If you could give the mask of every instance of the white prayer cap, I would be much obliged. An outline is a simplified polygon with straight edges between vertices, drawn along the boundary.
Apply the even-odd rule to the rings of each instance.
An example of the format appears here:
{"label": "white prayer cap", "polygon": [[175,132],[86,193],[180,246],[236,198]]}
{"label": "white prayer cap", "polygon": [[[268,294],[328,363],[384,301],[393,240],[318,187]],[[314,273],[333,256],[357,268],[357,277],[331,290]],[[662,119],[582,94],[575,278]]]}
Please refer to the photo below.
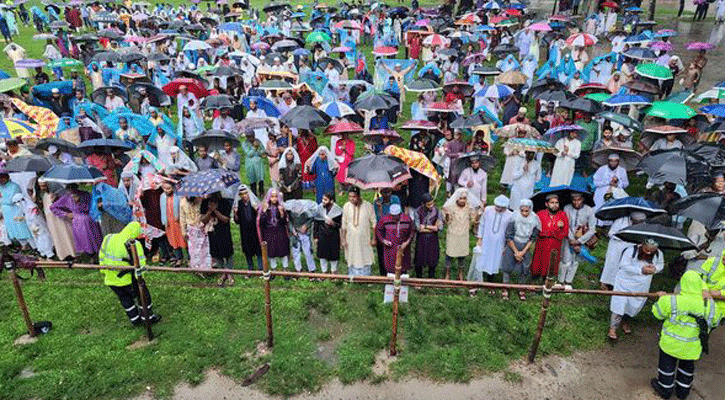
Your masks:
{"label": "white prayer cap", "polygon": [[533,208],[533,202],[529,199],[523,199],[521,200],[520,201],[519,208],[524,207]]}
{"label": "white prayer cap", "polygon": [[174,154],[178,153],[180,150],[178,146],[173,146],[168,149],[169,153]]}
{"label": "white prayer cap", "polygon": [[58,148],[54,145],[50,145],[48,148],[48,152],[51,154],[55,154],[58,150]]}
{"label": "white prayer cap", "polygon": [[639,221],[643,221],[646,219],[646,215],[645,213],[636,211],[637,212],[632,212],[630,213],[630,217],[632,220]]}
{"label": "white prayer cap", "polygon": [[620,157],[618,153],[612,153],[608,155],[608,160],[620,160]]}
{"label": "white prayer cap", "polygon": [[52,88],[51,91],[51,93],[60,93],[58,88]]}
{"label": "white prayer cap", "polygon": [[494,200],[494,205],[499,207],[506,208],[509,206],[509,199],[504,195],[498,195]]}
{"label": "white prayer cap", "polygon": [[401,214],[402,210],[401,205],[396,203],[391,205],[389,211],[391,215],[397,215]]}

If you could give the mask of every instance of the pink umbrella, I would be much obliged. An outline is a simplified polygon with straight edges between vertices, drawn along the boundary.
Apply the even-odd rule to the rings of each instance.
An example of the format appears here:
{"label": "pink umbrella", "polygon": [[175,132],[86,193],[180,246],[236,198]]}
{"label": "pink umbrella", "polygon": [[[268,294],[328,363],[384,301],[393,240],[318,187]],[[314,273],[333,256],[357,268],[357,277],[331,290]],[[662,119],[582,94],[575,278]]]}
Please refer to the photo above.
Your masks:
{"label": "pink umbrella", "polygon": [[132,17],[132,19],[136,21],[140,21],[148,19],[148,15],[140,13],[141,14],[134,14]]}
{"label": "pink umbrella", "polygon": [[580,33],[569,36],[566,41],[566,44],[570,46],[576,46],[580,47],[591,46],[595,45],[597,42],[597,38],[592,35],[584,33]]}
{"label": "pink umbrella", "polygon": [[145,43],[147,40],[147,38],[139,36],[129,36],[124,38],[124,41],[131,43],[131,42],[136,43]]}
{"label": "pink umbrella", "polygon": [[379,47],[374,49],[372,52],[374,55],[387,56],[396,55],[398,52],[397,48],[393,47],[389,47],[383,46],[385,47]]}
{"label": "pink umbrella", "polygon": [[[340,46],[332,49],[331,52],[336,53],[345,53],[351,51],[351,48],[347,46]],[[397,51],[396,52],[397,54]]]}
{"label": "pink umbrella", "polygon": [[251,47],[253,50],[268,49],[270,48],[270,45],[264,42],[259,42],[252,44]]}
{"label": "pink umbrella", "polygon": [[545,32],[552,31],[552,30],[551,26],[547,23],[543,22],[538,22],[540,23],[535,23],[527,27],[526,29],[533,31],[540,31]]}
{"label": "pink umbrella", "polygon": [[482,62],[487,59],[484,53],[475,53],[468,56],[463,60],[462,65],[467,66],[465,65],[469,65],[472,63],[477,63]]}
{"label": "pink umbrella", "polygon": [[714,48],[712,44],[704,42],[692,42],[687,45],[687,50],[708,50]]}
{"label": "pink umbrella", "polygon": [[430,19],[423,19],[418,21],[413,25],[421,27],[422,26],[428,26],[430,23]]}
{"label": "pink umbrella", "polygon": [[650,43],[649,47],[655,50],[658,50],[669,51],[673,50],[673,46],[671,42],[656,41],[658,42],[654,42]]}
{"label": "pink umbrella", "polygon": [[450,41],[441,35],[437,34],[433,34],[426,37],[423,41],[423,45],[430,46],[443,46],[447,45],[451,42]]}

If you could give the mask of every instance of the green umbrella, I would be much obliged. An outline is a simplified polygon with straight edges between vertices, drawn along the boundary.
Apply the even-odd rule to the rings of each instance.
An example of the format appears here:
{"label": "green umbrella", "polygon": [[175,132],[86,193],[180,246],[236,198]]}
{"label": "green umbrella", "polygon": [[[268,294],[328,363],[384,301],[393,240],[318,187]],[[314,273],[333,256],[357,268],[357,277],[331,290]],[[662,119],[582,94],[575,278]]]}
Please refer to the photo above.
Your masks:
{"label": "green umbrella", "polygon": [[59,68],[72,67],[80,66],[84,65],[80,61],[70,58],[60,58],[62,59],[55,60],[51,60],[46,66],[52,68],[61,67]]}
{"label": "green umbrella", "polygon": [[643,77],[650,78],[658,80],[665,80],[672,79],[673,77],[672,71],[667,67],[654,63],[643,63],[645,64],[640,64],[635,67],[635,72]]}
{"label": "green umbrella", "polygon": [[267,90],[289,90],[293,89],[292,85],[286,81],[280,80],[267,80],[258,86],[260,89]]}
{"label": "green umbrella", "polygon": [[664,101],[654,101],[651,106],[646,109],[646,115],[667,119],[688,119],[694,117],[697,113],[690,107],[683,104]]}
{"label": "green umbrella", "polygon": [[711,99],[725,99],[725,89],[716,87],[702,93],[696,97],[694,101],[702,103],[710,100]]}
{"label": "green umbrella", "polygon": [[316,31],[309,34],[306,39],[306,43],[325,42],[330,42],[331,40],[330,36],[323,32],[319,31]]}
{"label": "green umbrella", "polygon": [[212,65],[208,65],[198,68],[195,72],[198,74],[202,74],[208,71],[211,71],[217,68],[216,66]]}
{"label": "green umbrella", "polygon": [[0,93],[4,93],[10,91],[18,89],[27,84],[26,80],[20,78],[14,77],[16,78],[9,78],[0,80]]}
{"label": "green umbrella", "polygon": [[608,99],[608,98],[612,96],[608,93],[590,93],[584,96],[584,97],[588,99],[596,101],[601,103],[602,102]]}

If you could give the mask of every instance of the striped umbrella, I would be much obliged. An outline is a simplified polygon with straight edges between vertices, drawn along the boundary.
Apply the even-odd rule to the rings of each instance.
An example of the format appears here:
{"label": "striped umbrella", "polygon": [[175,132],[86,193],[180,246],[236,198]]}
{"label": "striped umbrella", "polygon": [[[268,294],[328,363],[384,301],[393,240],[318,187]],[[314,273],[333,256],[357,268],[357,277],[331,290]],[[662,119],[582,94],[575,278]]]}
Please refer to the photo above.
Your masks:
{"label": "striped umbrella", "polygon": [[0,121],[0,138],[11,139],[9,138],[22,137],[35,136],[36,126],[27,122],[9,118],[5,118]]}
{"label": "striped umbrella", "polygon": [[351,106],[343,102],[337,101],[333,101],[322,104],[318,108],[331,117],[339,118],[348,115],[355,115],[355,111],[353,110]]}
{"label": "striped umbrella", "polygon": [[450,42],[448,39],[441,35],[437,34],[432,34],[434,35],[430,35],[424,39],[422,44],[426,46],[445,46],[449,44]]}
{"label": "striped umbrella", "polygon": [[566,41],[566,45],[574,47],[581,47],[592,46],[596,44],[598,40],[595,36],[585,33],[580,33],[569,36]]}
{"label": "striped umbrella", "polygon": [[513,89],[506,85],[502,84],[496,84],[485,87],[479,91],[474,95],[482,97],[502,99],[507,97],[513,94]]}

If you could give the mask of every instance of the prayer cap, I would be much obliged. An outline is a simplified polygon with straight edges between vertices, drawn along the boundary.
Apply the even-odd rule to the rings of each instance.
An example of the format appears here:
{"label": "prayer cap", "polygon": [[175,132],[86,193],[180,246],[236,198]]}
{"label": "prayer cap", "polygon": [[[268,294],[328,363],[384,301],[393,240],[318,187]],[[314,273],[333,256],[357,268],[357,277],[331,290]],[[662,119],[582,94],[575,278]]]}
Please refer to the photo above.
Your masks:
{"label": "prayer cap", "polygon": [[618,153],[612,153],[608,155],[608,160],[620,160],[620,157]]}
{"label": "prayer cap", "polygon": [[509,206],[509,199],[504,195],[498,195],[494,200],[494,205],[499,207],[506,208]]}
{"label": "prayer cap", "polygon": [[533,206],[533,202],[529,199],[523,199],[520,201],[519,208],[524,207],[532,208]]}
{"label": "prayer cap", "polygon": [[173,146],[168,149],[169,153],[174,154],[179,152],[180,151],[179,147],[175,146]]}
{"label": "prayer cap", "polygon": [[390,207],[390,214],[393,215],[400,215],[402,210],[400,204],[392,204]]}
{"label": "prayer cap", "polygon": [[55,94],[56,93],[60,93],[58,88],[52,88],[51,91],[51,93]]}
{"label": "prayer cap", "polygon": [[635,212],[630,213],[630,217],[632,220],[643,221],[646,219],[646,214],[642,212],[635,211]]}
{"label": "prayer cap", "polygon": [[518,113],[522,114],[526,114],[527,112],[528,111],[526,107],[520,107],[518,111]]}

